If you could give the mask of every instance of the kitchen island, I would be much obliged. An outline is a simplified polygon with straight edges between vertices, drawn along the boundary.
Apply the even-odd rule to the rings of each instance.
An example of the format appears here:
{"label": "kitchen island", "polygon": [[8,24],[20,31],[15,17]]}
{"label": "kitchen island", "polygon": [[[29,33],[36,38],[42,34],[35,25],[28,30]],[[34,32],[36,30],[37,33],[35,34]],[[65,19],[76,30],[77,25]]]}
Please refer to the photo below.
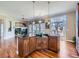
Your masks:
{"label": "kitchen island", "polygon": [[58,48],[59,44],[59,37],[57,36],[43,36],[41,37],[37,36],[34,36],[30,37],[18,37],[18,48],[19,56],[21,57],[25,57],[32,53],[33,52],[37,50],[43,50],[47,49],[53,51],[57,53],[59,50],[59,46]]}

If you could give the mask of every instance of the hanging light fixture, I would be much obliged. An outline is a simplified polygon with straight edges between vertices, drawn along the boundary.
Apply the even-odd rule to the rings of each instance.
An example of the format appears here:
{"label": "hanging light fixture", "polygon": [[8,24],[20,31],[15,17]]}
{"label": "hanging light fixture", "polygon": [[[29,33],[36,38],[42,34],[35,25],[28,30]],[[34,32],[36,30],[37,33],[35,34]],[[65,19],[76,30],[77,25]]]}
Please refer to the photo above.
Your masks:
{"label": "hanging light fixture", "polygon": [[48,16],[49,14],[49,6],[50,2],[48,0]]}
{"label": "hanging light fixture", "polygon": [[[41,14],[40,5],[40,1],[38,1],[38,6],[39,10],[38,15],[39,18],[38,23],[41,23],[42,22],[41,18]],[[33,1],[33,19],[35,16],[35,1]],[[35,23],[34,20],[33,23]]]}
{"label": "hanging light fixture", "polygon": [[[35,2],[34,0],[33,3],[33,20],[35,16],[35,4],[34,6]],[[35,24],[35,21],[31,22],[34,24]]]}
{"label": "hanging light fixture", "polygon": [[35,16],[35,4],[34,6],[35,2],[34,0],[33,3],[33,19]]}
{"label": "hanging light fixture", "polygon": [[38,1],[39,7],[38,5],[39,9],[39,16],[41,16],[41,11],[40,6],[41,8],[40,3],[40,1]]}
{"label": "hanging light fixture", "polygon": [[49,16],[50,4],[49,0],[48,2],[48,25],[50,25]]}
{"label": "hanging light fixture", "polygon": [[[41,14],[41,9],[39,9],[39,18],[39,23],[42,23]],[[40,4],[40,0],[39,2],[39,6],[38,7],[40,8],[41,7]]]}
{"label": "hanging light fixture", "polygon": [[46,29],[49,29],[50,25],[49,16],[49,6],[50,2],[48,0],[48,15],[46,17],[46,22],[45,20],[46,24]]}

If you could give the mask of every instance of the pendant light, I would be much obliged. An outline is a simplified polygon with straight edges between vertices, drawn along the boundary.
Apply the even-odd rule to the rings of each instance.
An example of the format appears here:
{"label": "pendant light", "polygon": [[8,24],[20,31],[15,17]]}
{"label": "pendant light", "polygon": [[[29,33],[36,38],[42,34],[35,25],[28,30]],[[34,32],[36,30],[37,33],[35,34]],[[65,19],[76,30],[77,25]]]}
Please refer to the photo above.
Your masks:
{"label": "pendant light", "polygon": [[[33,3],[33,20],[35,16],[35,4],[34,6],[35,2],[34,0]],[[35,24],[35,23],[34,19],[32,23]]]}
{"label": "pendant light", "polygon": [[50,25],[49,16],[49,6],[50,2],[48,0],[48,14],[46,18],[47,18],[46,21],[46,29],[49,29]]}
{"label": "pendant light", "polygon": [[34,31],[33,33],[34,29],[33,27],[35,23],[34,19],[35,15],[34,17],[35,10],[34,12],[35,7],[34,3],[35,5],[35,1],[31,1],[33,2],[33,20],[31,21],[32,23],[32,29],[31,27],[32,31],[32,36],[34,36]]}
{"label": "pendant light", "polygon": [[35,16],[35,4],[34,6],[35,2],[34,0],[33,3],[33,19]]}
{"label": "pendant light", "polygon": [[38,4],[39,4],[38,8],[39,6],[39,23],[42,23],[41,16],[41,11],[40,0]]}
{"label": "pendant light", "polygon": [[48,3],[48,16],[49,16],[50,4],[49,0]]}
{"label": "pendant light", "polygon": [[49,15],[50,7],[50,2],[48,0],[48,25],[50,25]]}

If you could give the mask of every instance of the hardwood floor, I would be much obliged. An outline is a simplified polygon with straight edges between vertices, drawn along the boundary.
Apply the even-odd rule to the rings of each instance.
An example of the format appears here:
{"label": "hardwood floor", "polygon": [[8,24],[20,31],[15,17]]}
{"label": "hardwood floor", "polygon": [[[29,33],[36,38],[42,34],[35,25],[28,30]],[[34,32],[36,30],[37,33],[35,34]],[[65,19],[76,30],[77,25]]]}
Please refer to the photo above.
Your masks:
{"label": "hardwood floor", "polygon": [[12,39],[4,40],[4,44],[3,42],[2,45],[0,49],[0,58],[15,58],[19,57],[16,52],[17,48],[17,45],[14,39],[16,38],[10,38]]}
{"label": "hardwood floor", "polygon": [[36,51],[29,55],[28,58],[54,58],[58,56],[57,54],[49,50],[38,50],[40,51]]}
{"label": "hardwood floor", "polygon": [[78,58],[79,57],[75,48],[75,45],[74,44],[70,42],[60,41],[60,51],[57,53],[54,52],[49,50],[42,50],[36,51],[29,55],[28,58]]}
{"label": "hardwood floor", "polygon": [[65,41],[60,41],[60,49],[59,53],[58,53],[60,58],[64,57],[65,58],[75,58],[79,57],[77,53],[75,45],[73,43]]}

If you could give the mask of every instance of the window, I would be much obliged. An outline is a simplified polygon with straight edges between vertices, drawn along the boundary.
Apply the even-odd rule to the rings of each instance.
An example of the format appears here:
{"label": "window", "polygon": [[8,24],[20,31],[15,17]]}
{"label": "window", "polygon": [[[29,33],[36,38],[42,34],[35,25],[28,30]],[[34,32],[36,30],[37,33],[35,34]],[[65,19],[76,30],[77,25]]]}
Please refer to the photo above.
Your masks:
{"label": "window", "polygon": [[39,23],[37,24],[33,24],[29,25],[29,35],[33,35],[42,33],[42,34],[46,32],[44,32],[45,28],[45,23]]}
{"label": "window", "polygon": [[51,20],[50,27],[51,31],[50,34],[53,35],[61,35],[61,33],[64,33],[65,34],[66,22],[66,16],[65,15],[63,16],[55,17],[51,18],[50,22]]}

